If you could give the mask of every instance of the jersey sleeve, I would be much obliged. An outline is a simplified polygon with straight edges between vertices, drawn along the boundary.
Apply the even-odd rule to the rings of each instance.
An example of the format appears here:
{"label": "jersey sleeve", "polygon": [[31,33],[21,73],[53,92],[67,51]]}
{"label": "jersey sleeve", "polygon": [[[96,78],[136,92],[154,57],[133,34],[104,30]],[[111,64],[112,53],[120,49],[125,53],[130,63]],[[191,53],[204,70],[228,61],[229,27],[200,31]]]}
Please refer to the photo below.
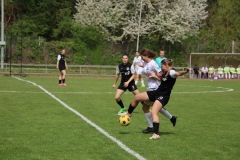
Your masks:
{"label": "jersey sleeve", "polygon": [[117,66],[116,69],[116,74],[119,74],[120,73],[119,69],[119,66]]}
{"label": "jersey sleeve", "polygon": [[131,66],[131,73],[134,74],[135,72],[134,66],[132,64]]}
{"label": "jersey sleeve", "polygon": [[57,60],[60,60],[61,58],[60,54],[59,56],[58,54]]}
{"label": "jersey sleeve", "polygon": [[176,78],[179,77],[175,75],[176,71],[174,70],[170,70],[170,75],[172,78]]}

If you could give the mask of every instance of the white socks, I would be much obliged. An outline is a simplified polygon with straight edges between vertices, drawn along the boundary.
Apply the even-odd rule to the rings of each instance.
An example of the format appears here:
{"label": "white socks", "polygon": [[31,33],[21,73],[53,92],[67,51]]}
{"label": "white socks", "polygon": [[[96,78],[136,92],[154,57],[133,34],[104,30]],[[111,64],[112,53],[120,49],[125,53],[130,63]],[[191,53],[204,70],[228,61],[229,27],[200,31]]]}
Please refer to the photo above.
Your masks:
{"label": "white socks", "polygon": [[151,113],[152,112],[147,112],[149,113],[145,113],[145,115],[148,125],[148,127],[152,128],[153,126],[152,118]]}
{"label": "white socks", "polygon": [[167,118],[171,119],[172,117],[172,115],[164,108],[163,107],[160,111],[160,113],[167,117]]}

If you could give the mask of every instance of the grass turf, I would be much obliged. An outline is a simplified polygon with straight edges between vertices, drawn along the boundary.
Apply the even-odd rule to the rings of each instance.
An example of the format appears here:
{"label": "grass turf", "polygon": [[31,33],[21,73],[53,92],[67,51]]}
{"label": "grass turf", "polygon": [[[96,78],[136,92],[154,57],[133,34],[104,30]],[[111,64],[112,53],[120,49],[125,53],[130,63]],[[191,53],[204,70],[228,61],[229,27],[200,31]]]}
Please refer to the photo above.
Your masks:
{"label": "grass turf", "polygon": [[[154,141],[149,140],[150,134],[142,134],[141,131],[147,127],[146,121],[140,105],[135,110],[129,126],[124,127],[119,124],[117,113],[119,108],[114,99],[116,89],[112,89],[114,78],[101,78],[95,77],[83,78],[71,77],[67,78],[67,87],[57,86],[57,78],[47,77],[21,77],[22,79],[31,81],[41,86],[62,101],[97,125],[131,149],[147,159],[182,159],[186,160],[199,159],[237,159],[240,157],[239,128],[239,122],[238,118],[240,114],[239,100],[240,90],[240,81],[234,80],[217,80],[213,81],[207,80],[198,80],[178,79],[172,93],[171,98],[166,108],[174,115],[178,116],[177,124],[174,128],[169,120],[161,115],[159,115],[161,120],[160,131],[161,139]],[[138,159],[121,148],[116,143],[112,141],[71,111],[63,107],[61,104],[37,87],[29,83],[18,80],[12,77],[0,77],[0,123],[1,127],[0,134],[0,159],[84,159],[88,160],[103,159],[112,159],[116,160],[125,159]],[[133,97],[132,93],[126,92],[121,98],[127,108]],[[139,88],[140,91],[145,91],[146,88]]]}

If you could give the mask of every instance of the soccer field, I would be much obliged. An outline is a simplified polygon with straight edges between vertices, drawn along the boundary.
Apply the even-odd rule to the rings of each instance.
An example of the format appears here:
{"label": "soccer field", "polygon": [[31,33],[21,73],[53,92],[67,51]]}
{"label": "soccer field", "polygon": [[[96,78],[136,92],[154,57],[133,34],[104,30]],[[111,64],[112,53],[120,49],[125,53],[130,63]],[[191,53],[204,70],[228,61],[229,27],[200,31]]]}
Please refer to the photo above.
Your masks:
{"label": "soccer field", "polygon": [[[121,126],[118,121],[117,111],[120,109],[114,99],[116,89],[111,89],[115,78],[83,77],[67,77],[67,82],[68,86],[58,86],[58,77],[0,77],[0,160],[67,160],[120,160],[145,159],[154,160],[158,159],[185,160],[215,160],[237,160],[240,156],[240,131],[239,127],[240,107],[240,81],[234,80],[200,80],[178,79],[175,85],[169,102],[166,107],[172,114],[178,117],[176,126],[174,128],[168,119],[159,114],[160,118],[160,132],[161,138],[158,140],[149,140],[150,134],[143,134],[142,130],[148,127],[140,104],[135,110],[129,126]],[[122,97],[123,103],[127,108],[133,97],[133,95],[127,91]],[[145,91],[147,88],[139,88],[140,91]]]}

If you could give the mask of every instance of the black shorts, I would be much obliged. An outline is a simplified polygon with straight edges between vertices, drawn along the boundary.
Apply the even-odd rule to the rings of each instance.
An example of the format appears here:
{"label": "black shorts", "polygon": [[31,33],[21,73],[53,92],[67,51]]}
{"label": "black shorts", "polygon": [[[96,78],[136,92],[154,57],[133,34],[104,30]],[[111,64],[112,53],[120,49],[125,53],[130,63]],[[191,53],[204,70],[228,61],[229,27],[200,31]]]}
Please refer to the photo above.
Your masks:
{"label": "black shorts", "polygon": [[147,91],[147,95],[148,95],[150,101],[155,102],[153,101],[158,100],[162,105],[163,108],[168,102],[170,98],[170,96],[162,95],[157,91],[155,90],[153,91]]}
{"label": "black shorts", "polygon": [[66,67],[59,67],[59,71],[61,72],[62,70],[66,70]]}
{"label": "black shorts", "polygon": [[132,83],[131,81],[126,89],[122,83],[120,83],[120,86],[119,84],[118,89],[126,91],[127,89],[131,92],[137,90],[137,86],[136,86],[134,81],[132,81]]}

